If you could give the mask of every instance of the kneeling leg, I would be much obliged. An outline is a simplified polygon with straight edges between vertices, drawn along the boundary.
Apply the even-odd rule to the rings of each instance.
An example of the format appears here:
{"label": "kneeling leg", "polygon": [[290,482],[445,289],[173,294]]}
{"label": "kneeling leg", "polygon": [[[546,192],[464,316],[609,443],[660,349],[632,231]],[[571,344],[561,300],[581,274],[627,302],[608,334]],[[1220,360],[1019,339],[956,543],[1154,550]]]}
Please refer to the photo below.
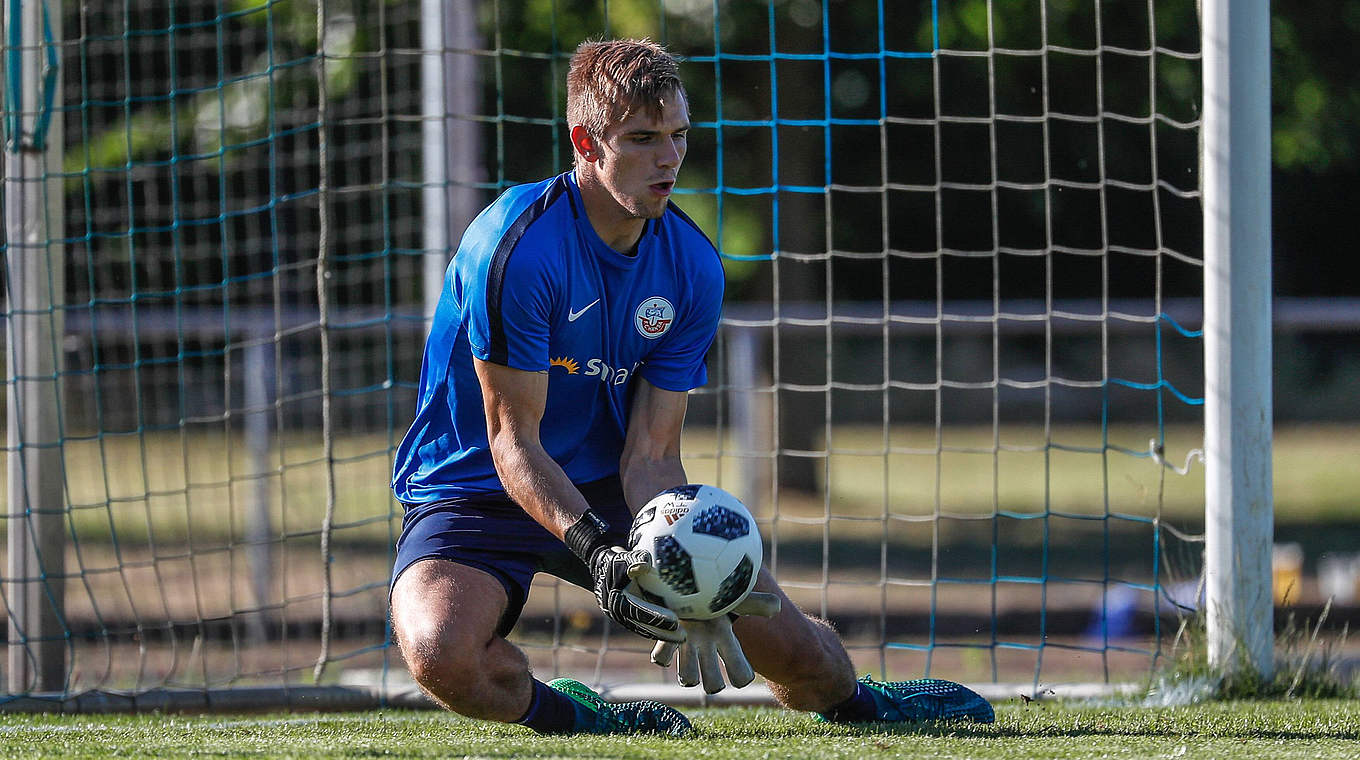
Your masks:
{"label": "kneeling leg", "polygon": [[469,717],[510,722],[522,717],[530,704],[533,688],[528,662],[523,653],[495,632],[507,603],[506,591],[497,580],[482,570],[440,559],[428,559],[415,563],[400,575],[393,590],[391,605],[395,637],[411,674],[422,689],[445,708]]}

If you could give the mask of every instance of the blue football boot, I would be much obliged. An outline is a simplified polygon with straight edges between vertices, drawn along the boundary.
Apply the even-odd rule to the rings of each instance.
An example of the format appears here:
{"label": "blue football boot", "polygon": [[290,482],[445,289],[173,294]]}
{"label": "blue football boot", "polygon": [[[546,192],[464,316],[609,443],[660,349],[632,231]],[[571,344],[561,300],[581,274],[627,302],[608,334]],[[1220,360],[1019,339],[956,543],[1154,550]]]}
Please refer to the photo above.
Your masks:
{"label": "blue football boot", "polygon": [[982,696],[959,684],[941,679],[919,679],[896,682],[877,682],[867,675],[858,681],[867,688],[875,702],[875,717],[869,721],[898,722],[912,722],[942,720],[969,720],[980,723],[992,723],[995,719],[993,707]]}

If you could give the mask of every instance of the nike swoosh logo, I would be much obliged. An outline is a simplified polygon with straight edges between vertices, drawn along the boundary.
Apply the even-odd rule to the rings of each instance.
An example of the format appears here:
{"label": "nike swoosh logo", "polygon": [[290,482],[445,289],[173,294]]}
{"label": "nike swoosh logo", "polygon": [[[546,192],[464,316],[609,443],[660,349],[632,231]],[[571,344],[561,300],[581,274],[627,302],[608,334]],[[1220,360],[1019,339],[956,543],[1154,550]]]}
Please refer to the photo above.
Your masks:
{"label": "nike swoosh logo", "polygon": [[598,297],[597,299],[579,310],[573,310],[569,309],[568,320],[570,323],[575,321],[600,301]]}

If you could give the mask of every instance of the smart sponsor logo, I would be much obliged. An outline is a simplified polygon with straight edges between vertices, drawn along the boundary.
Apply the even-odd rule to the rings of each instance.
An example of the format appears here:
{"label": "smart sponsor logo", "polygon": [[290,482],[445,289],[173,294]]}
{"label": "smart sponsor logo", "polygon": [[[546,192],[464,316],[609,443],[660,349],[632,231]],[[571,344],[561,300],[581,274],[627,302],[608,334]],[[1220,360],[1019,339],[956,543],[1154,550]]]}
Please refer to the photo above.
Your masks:
{"label": "smart sponsor logo", "polygon": [[585,377],[598,377],[600,381],[610,385],[623,385],[636,370],[641,362],[634,362],[630,368],[615,368],[598,358],[592,358],[585,361],[583,371],[581,364],[571,357],[558,357],[550,359],[549,366],[561,368],[567,375],[575,375],[579,374]]}

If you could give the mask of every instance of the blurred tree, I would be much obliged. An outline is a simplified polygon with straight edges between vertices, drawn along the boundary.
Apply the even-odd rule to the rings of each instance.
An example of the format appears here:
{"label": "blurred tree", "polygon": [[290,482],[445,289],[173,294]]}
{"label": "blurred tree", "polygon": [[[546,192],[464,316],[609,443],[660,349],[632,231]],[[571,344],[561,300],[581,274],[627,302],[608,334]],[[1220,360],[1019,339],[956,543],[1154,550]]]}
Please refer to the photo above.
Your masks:
{"label": "blurred tree", "polygon": [[1360,92],[1360,55],[1354,42],[1360,37],[1360,1],[1299,0],[1295,2],[1274,4],[1272,21],[1273,159],[1276,168],[1283,171],[1303,170],[1322,174],[1356,169],[1360,152]]}
{"label": "blurred tree", "polygon": [[1273,216],[1274,282],[1276,294],[1294,296],[1360,296],[1360,262],[1353,253],[1349,218],[1360,204],[1360,75],[1360,45],[1360,0],[1300,0],[1272,4],[1274,212]]}
{"label": "blurred tree", "polygon": [[[877,6],[852,0],[771,0],[767,3],[720,0],[523,0],[522,2],[484,2],[480,8],[485,38],[495,46],[484,112],[558,119],[549,158],[535,163],[507,153],[501,130],[489,175],[504,182],[523,181],[565,167],[564,132],[560,128],[564,58],[583,38],[605,34],[668,39],[680,53],[769,52],[772,38],[781,51],[817,52],[826,38],[834,48],[858,46],[872,51]],[[1303,0],[1273,5],[1273,158],[1276,169],[1276,289],[1284,295],[1355,293],[1360,264],[1344,253],[1343,214],[1360,200],[1360,0]],[[89,150],[67,152],[69,189],[78,194],[82,183],[117,182],[117,167],[168,160],[176,151],[198,155],[261,138],[267,129],[288,129],[296,125],[269,122],[271,100],[276,115],[302,113],[315,100],[314,74],[305,66],[281,66],[267,79],[177,100],[173,110],[160,100],[130,103],[127,109],[88,110],[86,120],[66,119]],[[1040,44],[1039,0],[958,0],[940,5],[939,30],[932,28],[928,1],[887,7],[890,48],[929,50],[937,33],[942,48],[986,51],[988,45],[1036,47]],[[332,48],[327,68],[330,97],[341,102],[352,92],[377,86],[363,59],[349,52],[375,50],[377,5],[400,6],[400,0],[331,0]],[[85,81],[68,80],[66,92],[117,90],[116,79],[139,82],[139,91],[154,92],[156,81],[177,75],[183,81],[204,65],[223,69],[217,74],[223,81],[257,70],[269,62],[249,56],[218,61],[203,56],[180,56],[179,71],[171,72],[158,60],[135,58],[126,67],[90,65]],[[269,24],[275,63],[298,60],[316,47],[315,2],[265,4],[263,0],[230,0],[226,10],[246,26]],[[696,120],[714,119],[717,106],[712,97],[720,85],[725,116],[770,113],[769,67],[726,62],[720,79],[691,88]],[[744,255],[771,251],[774,221],[759,206],[725,203],[718,235],[718,206],[701,197],[687,200],[686,205],[724,248]],[[170,20],[164,8],[144,8],[123,19],[66,4],[65,29],[109,35],[168,28]],[[1044,0],[1045,34],[1050,44],[1094,44],[1091,3]],[[1155,5],[1157,45],[1195,50],[1198,31],[1191,2],[1162,2]],[[1133,6],[1141,4],[1099,3],[1106,44],[1145,45],[1147,20]],[[1167,56],[1158,56],[1159,106],[1194,105],[1198,98],[1198,74]],[[779,65],[781,114],[809,109],[798,101],[822,97],[815,68]],[[889,104],[909,103],[931,93],[930,69],[908,67],[894,70],[885,85]],[[857,148],[856,138],[834,129],[832,155],[847,175],[877,175],[879,155]],[[732,297],[767,298],[770,268],[729,260]],[[780,233],[785,251],[821,244],[809,225],[816,221],[790,198]],[[995,66],[996,93],[1024,92],[1037,86],[1020,67]],[[759,174],[730,140],[723,181],[738,185]],[[838,65],[832,95],[842,104],[857,84],[878,84]],[[949,73],[939,105],[948,112],[971,85],[964,73]],[[837,210],[837,228],[875,231],[882,222],[864,213]],[[717,166],[696,159],[688,170],[691,186],[717,186]],[[840,278],[836,298],[876,298],[853,278]],[[795,176],[795,162],[818,162],[819,156],[785,150],[781,177]],[[811,274],[783,286],[819,295],[825,283]],[[950,159],[966,175],[985,155],[956,154]],[[192,3],[176,11],[175,24],[198,23]],[[800,145],[796,130],[780,137],[787,145]],[[1196,111],[1174,111],[1175,119],[1194,118]],[[1108,87],[1111,103],[1128,96]],[[81,66],[65,66],[67,74],[78,78]],[[223,168],[231,169],[234,153],[226,152]],[[1077,151],[1078,144],[1060,144],[1062,150]],[[369,138],[352,129],[354,141]]]}

